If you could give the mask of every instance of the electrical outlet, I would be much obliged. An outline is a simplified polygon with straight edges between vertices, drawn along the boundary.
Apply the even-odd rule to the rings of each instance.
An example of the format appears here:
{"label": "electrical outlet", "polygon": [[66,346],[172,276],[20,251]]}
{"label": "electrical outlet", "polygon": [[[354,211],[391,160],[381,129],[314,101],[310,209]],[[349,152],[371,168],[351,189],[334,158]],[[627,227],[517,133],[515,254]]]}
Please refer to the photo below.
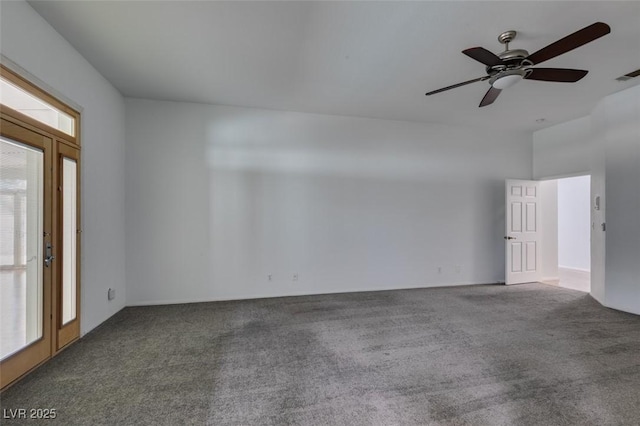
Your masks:
{"label": "electrical outlet", "polygon": [[115,299],[116,291],[117,290],[109,288],[108,291],[108,300],[112,300]]}
{"label": "electrical outlet", "polygon": [[268,274],[267,279],[269,280],[267,281],[272,281],[272,274]]}
{"label": "electrical outlet", "polygon": [[298,281],[298,273],[293,273],[292,278],[293,281]]}
{"label": "electrical outlet", "polygon": [[439,275],[442,274],[442,269],[444,269],[440,266],[437,267],[437,272]]}

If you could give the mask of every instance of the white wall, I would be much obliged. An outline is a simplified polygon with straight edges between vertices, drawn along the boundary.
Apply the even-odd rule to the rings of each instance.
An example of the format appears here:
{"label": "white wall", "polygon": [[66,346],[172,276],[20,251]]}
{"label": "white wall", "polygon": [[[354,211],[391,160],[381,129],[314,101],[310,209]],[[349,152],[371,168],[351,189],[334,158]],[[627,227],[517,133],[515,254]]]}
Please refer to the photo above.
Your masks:
{"label": "white wall", "polygon": [[[534,162],[537,178],[572,175],[582,168],[583,158],[588,155],[590,166],[586,172],[591,174],[591,295],[606,306],[640,315],[640,223],[638,219],[640,208],[640,85],[605,97],[587,118],[572,121],[565,126],[556,126],[534,133]],[[596,195],[601,197],[601,210],[595,210],[592,203]],[[557,156],[567,161],[554,161],[554,144],[557,144]],[[545,169],[540,165],[549,160],[553,165]],[[582,160],[573,162],[569,159],[573,155]],[[606,232],[600,227],[606,222]],[[567,146],[574,146],[567,152]]]}
{"label": "white wall", "polygon": [[588,174],[591,169],[591,157],[592,145],[590,116],[587,116],[534,132],[533,137],[533,173],[534,179],[548,179],[556,177],[562,177]]}
{"label": "white wall", "polygon": [[[0,47],[2,55],[45,84],[48,88],[82,108],[82,213],[83,217],[82,250],[82,276],[81,333],[84,334],[124,307],[126,298],[125,278],[124,197],[124,103],[121,96],[92,66],[25,2],[4,2],[0,3]],[[107,292],[108,287],[116,288],[116,299],[108,303]]]}
{"label": "white wall", "polygon": [[558,263],[559,267],[590,271],[591,256],[590,249],[591,220],[590,197],[590,175],[561,179],[557,180],[558,196]]}
{"label": "white wall", "polygon": [[640,85],[606,97],[593,112],[602,118],[596,124],[604,127],[600,133],[604,136],[597,141],[604,145],[605,155],[606,226],[605,273],[605,298],[607,306],[634,313],[640,314]]}
{"label": "white wall", "polygon": [[[492,282],[504,280],[504,178],[531,178],[531,153],[530,136],[426,124],[196,104],[127,99],[126,206],[128,304],[141,304],[195,301]],[[298,281],[292,281],[292,273],[299,273]]]}

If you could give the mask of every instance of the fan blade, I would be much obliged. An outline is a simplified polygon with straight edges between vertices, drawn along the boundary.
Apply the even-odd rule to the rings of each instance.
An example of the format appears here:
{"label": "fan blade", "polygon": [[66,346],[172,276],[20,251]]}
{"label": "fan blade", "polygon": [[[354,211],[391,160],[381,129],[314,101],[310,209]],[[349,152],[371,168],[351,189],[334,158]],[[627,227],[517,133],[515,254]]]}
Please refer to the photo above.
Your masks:
{"label": "fan blade", "polygon": [[479,106],[479,107],[483,107],[491,104],[495,101],[502,90],[491,87],[487,92],[483,98]]}
{"label": "fan blade", "polygon": [[429,96],[435,94],[452,89],[459,87],[476,82],[486,80],[490,78],[489,76],[485,76],[478,78],[474,79],[460,83],[443,88],[433,91],[426,93],[426,96]]}
{"label": "fan blade", "polygon": [[462,53],[488,66],[500,65],[504,62],[497,56],[493,53],[481,47],[474,47],[462,51]]}
{"label": "fan blade", "polygon": [[583,78],[589,72],[585,70],[568,69],[548,68],[538,68],[530,70],[532,71],[525,77],[526,79],[535,80],[555,82],[576,82]]}
{"label": "fan blade", "polygon": [[597,39],[611,32],[610,28],[607,24],[600,22],[596,22],[545,47],[530,55],[527,59],[534,64],[538,64],[545,61],[565,53]]}

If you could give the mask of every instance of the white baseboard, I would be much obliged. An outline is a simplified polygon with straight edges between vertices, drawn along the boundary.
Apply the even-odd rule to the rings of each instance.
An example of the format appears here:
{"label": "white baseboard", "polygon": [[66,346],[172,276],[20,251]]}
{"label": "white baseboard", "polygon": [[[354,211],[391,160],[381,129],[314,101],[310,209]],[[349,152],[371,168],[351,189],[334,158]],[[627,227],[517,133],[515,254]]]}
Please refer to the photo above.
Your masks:
{"label": "white baseboard", "polygon": [[591,291],[590,295],[594,300],[601,304],[601,305],[606,307],[603,300],[602,300],[598,297],[592,292]]}
{"label": "white baseboard", "polygon": [[405,287],[400,288],[396,287],[367,289],[346,289],[343,291],[307,292],[276,294],[260,294],[249,296],[235,295],[219,297],[206,297],[199,299],[195,299],[191,298],[187,299],[149,300],[126,303],[130,307],[180,304],[201,303],[229,301],[263,299],[285,297],[292,297],[335,294],[352,293],[371,292],[401,290],[437,288],[454,287],[476,285],[485,285],[496,284],[495,280],[494,282],[464,282],[449,284],[443,284],[425,285]]}
{"label": "white baseboard", "polygon": [[559,265],[558,268],[561,269],[569,271],[574,271],[578,272],[589,273],[591,272],[590,269],[586,269],[570,267],[566,266]]}

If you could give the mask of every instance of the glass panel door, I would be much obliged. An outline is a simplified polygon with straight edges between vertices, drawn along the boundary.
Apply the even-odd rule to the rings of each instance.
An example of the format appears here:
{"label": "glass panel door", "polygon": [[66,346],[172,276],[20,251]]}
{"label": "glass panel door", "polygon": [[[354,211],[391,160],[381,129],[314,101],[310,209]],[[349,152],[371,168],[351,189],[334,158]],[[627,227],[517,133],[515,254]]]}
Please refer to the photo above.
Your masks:
{"label": "glass panel door", "polygon": [[76,242],[77,230],[77,164],[75,160],[64,157],[62,159],[62,235],[63,239],[62,246],[62,259],[63,263],[62,278],[62,325],[64,326],[76,318],[76,292],[77,276],[76,271],[77,267],[76,262],[77,246]]}
{"label": "glass panel door", "polygon": [[40,261],[44,252],[42,243],[43,227],[43,151],[2,137],[0,141],[0,193],[1,197],[0,210],[0,220],[2,236],[0,243],[1,262],[0,267],[0,301],[1,305],[0,340],[0,359],[4,359],[42,337],[42,311],[43,265]]}
{"label": "glass panel door", "polygon": [[45,166],[50,159],[52,140],[4,119],[1,122],[0,151],[0,379],[1,388],[50,356],[51,350],[50,312],[51,308],[51,275],[50,260],[46,256],[52,256],[51,221],[51,174]]}
{"label": "glass panel door", "polygon": [[58,191],[57,211],[59,228],[59,264],[60,268],[57,288],[58,312],[56,349],[60,349],[79,337],[79,331],[80,279],[78,257],[80,241],[79,224],[79,149],[60,143],[57,147],[58,165],[56,166],[59,192]]}

